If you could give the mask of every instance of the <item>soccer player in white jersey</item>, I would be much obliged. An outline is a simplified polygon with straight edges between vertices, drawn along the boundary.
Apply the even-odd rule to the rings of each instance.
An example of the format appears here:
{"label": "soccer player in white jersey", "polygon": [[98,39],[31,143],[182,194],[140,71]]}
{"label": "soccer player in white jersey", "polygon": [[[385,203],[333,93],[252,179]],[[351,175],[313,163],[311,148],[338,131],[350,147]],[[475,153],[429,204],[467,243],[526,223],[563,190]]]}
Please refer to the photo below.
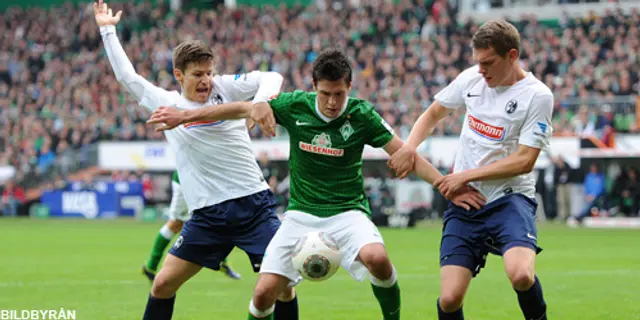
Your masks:
{"label": "soccer player in white jersey", "polygon": [[[182,184],[183,194],[192,217],[187,221],[154,281],[144,315],[144,319],[171,319],[177,290],[186,281],[200,271],[203,266],[218,271],[221,262],[236,245],[247,253],[255,272],[259,271],[266,247],[281,224],[275,211],[276,201],[267,184],[255,159],[244,119],[226,121],[189,123],[164,134],[176,154],[176,165]],[[155,86],[136,73],[117,37],[115,27],[121,17],[121,11],[114,16],[111,10],[100,0],[94,7],[94,12],[108,57],[117,79],[129,92],[141,106],[152,111],[163,105],[179,105],[183,108],[192,109],[229,102],[244,104],[253,97],[253,105],[266,104],[269,97],[278,94],[283,80],[281,75],[271,72],[254,72],[242,75],[213,76],[213,62],[214,54],[211,48],[198,41],[186,41],[175,47],[173,57],[174,75],[181,87],[181,92],[165,90]]]}
{"label": "soccer player in white jersey", "polygon": [[542,250],[537,246],[535,182],[531,172],[541,150],[548,147],[551,134],[551,121],[553,105],[553,95],[549,88],[531,74],[523,70],[519,64],[520,38],[517,28],[503,20],[493,20],[482,25],[472,38],[473,57],[479,64],[464,71],[450,84],[435,96],[435,101],[418,119],[405,145],[392,156],[389,164],[401,177],[412,168],[417,146],[432,132],[437,123],[449,114],[451,110],[466,106],[467,110],[456,156],[454,172],[433,183],[446,196],[468,184],[480,191],[488,200],[483,209],[466,211],[452,204],[445,213],[440,252],[441,278],[441,290],[438,305],[438,319],[463,319],[463,299],[471,280],[485,264],[488,252],[502,256],[506,272],[517,295],[522,312],[527,320],[546,319],[546,305],[540,283],[534,272],[536,254]]}

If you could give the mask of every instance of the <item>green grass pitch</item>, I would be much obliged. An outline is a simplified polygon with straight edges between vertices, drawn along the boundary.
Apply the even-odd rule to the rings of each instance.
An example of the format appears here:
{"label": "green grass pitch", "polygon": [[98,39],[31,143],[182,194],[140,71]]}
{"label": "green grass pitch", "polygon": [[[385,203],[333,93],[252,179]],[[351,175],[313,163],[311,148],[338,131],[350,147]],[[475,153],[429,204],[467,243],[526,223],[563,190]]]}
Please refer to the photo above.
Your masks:
{"label": "green grass pitch", "polygon": [[[145,223],[129,220],[100,221],[0,219],[0,309],[76,309],[78,320],[123,319],[141,319],[150,286],[140,273],[140,267],[147,255],[160,223]],[[538,258],[537,271],[543,285],[551,319],[566,320],[640,319],[640,233],[636,230],[613,230],[569,229],[563,226],[546,224],[539,227],[540,245],[545,249]],[[409,230],[382,229],[392,259],[398,270],[403,302],[402,319],[436,319],[435,304],[439,289],[438,278],[438,256],[440,225],[432,224]],[[237,249],[231,253],[230,262],[244,275],[241,281],[228,280],[223,274],[204,270],[185,285],[177,296],[174,319],[246,319],[247,308],[256,278],[244,253]],[[381,319],[377,304],[367,282],[357,283],[341,269],[331,280],[320,283],[304,282],[298,287],[302,320],[324,319]],[[469,320],[505,320],[522,319],[515,295],[506,277],[499,257],[492,257],[477,279],[473,281],[465,303],[465,314]]]}

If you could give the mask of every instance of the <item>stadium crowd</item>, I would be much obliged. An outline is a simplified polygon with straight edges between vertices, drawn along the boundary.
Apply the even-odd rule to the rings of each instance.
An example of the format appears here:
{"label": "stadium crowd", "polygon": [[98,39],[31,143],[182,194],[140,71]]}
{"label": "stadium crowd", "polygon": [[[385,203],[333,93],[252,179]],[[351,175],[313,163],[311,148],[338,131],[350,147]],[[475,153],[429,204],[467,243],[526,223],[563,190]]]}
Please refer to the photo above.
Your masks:
{"label": "stadium crowd", "polygon": [[[211,44],[219,55],[218,73],[241,73],[257,69],[278,71],[285,76],[285,91],[311,88],[310,70],[313,59],[324,47],[336,45],[345,49],[355,62],[353,95],[370,100],[401,137],[406,138],[417,116],[432,102],[432,97],[461,71],[473,63],[469,44],[471,35],[478,26],[471,21],[459,27],[456,23],[456,10],[446,0],[437,0],[430,6],[416,6],[409,0],[394,5],[384,2],[356,7],[321,9],[315,6],[287,8],[256,7],[202,11],[172,12],[167,6],[128,2],[112,4],[116,10],[122,9],[124,13],[118,35],[138,73],[162,87],[179,89],[172,77],[172,48],[183,40],[191,38],[201,39]],[[55,168],[86,164],[95,142],[103,140],[162,140],[164,136],[143,123],[149,114],[135,103],[116,81],[105,55],[98,29],[91,14],[90,6],[67,5],[55,8],[9,9],[0,16],[0,166],[14,166],[17,171],[15,180],[19,185]],[[611,11],[599,17],[593,14],[579,19],[564,19],[559,26],[542,25],[532,16],[515,23],[522,33],[522,64],[556,92],[554,125],[558,135],[605,135],[609,131],[636,131],[634,105],[615,103],[617,96],[629,95],[640,90],[640,15],[636,9],[630,16]],[[460,110],[436,128],[435,135],[456,135],[461,129],[464,110]],[[251,134],[256,138],[262,137],[257,127]],[[600,101],[612,101],[601,109]]]}

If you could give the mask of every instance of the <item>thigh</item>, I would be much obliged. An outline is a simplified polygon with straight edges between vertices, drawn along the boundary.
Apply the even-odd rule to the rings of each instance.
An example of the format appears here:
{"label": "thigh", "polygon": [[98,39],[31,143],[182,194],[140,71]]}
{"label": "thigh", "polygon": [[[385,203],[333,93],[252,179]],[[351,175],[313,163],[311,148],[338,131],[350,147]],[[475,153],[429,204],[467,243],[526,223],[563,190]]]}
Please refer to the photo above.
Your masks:
{"label": "thigh", "polygon": [[502,255],[512,247],[523,247],[531,249],[534,253],[538,253],[543,250],[537,246],[537,240],[536,213],[537,205],[535,201],[519,194],[507,196],[502,205],[496,207],[492,213],[487,219],[487,226],[490,231],[490,237],[495,247],[491,252],[495,254]]}
{"label": "thigh", "polygon": [[196,274],[201,270],[202,266],[180,258],[172,255],[168,255],[161,269],[156,277],[156,280],[174,285],[180,285]]}
{"label": "thigh", "polygon": [[176,182],[172,180],[172,197],[168,213],[170,220],[174,220],[187,221],[191,216],[188,209],[186,202],[183,195],[181,186]]}
{"label": "thigh", "polygon": [[273,274],[282,276],[288,278],[290,281],[289,285],[293,286],[299,283],[303,279],[294,267],[291,257],[296,244],[301,237],[314,229],[306,226],[291,218],[286,213],[281,225],[268,245],[260,268],[260,274]]}
{"label": "thigh", "polygon": [[457,207],[452,206],[445,212],[440,249],[440,264],[441,268],[448,266],[456,266],[468,269],[474,278],[486,264],[487,253],[484,244],[486,233],[484,227],[484,223],[480,220],[469,219],[464,217],[466,211],[462,212]]}
{"label": "thigh", "polygon": [[219,270],[220,264],[233,248],[233,243],[218,231],[221,228],[216,226],[222,223],[214,217],[201,212],[197,212],[185,223],[179,236],[169,251],[169,254],[201,266],[214,270]]}
{"label": "thigh", "polygon": [[267,247],[274,237],[282,224],[275,211],[276,202],[273,194],[269,191],[264,191],[239,200],[232,206],[228,208],[228,222],[232,231],[229,235],[234,246],[238,247],[247,253],[254,271],[259,272]]}
{"label": "thigh", "polygon": [[341,265],[355,280],[362,281],[369,272],[364,265],[357,259],[361,249],[369,244],[384,244],[383,239],[378,229],[364,212],[355,211],[348,211],[332,217],[326,218],[325,226],[323,229],[327,231],[336,241],[342,255]]}

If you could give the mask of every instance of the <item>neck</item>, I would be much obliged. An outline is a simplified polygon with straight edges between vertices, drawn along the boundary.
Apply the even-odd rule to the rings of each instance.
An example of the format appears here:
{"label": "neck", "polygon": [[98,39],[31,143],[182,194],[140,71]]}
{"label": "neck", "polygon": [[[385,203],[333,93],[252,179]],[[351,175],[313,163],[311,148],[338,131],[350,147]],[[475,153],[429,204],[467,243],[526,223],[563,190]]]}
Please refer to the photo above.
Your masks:
{"label": "neck", "polygon": [[512,85],[526,77],[526,73],[525,72],[519,65],[515,65],[514,67],[515,69],[512,73],[511,75],[503,85],[504,86],[508,86]]}

